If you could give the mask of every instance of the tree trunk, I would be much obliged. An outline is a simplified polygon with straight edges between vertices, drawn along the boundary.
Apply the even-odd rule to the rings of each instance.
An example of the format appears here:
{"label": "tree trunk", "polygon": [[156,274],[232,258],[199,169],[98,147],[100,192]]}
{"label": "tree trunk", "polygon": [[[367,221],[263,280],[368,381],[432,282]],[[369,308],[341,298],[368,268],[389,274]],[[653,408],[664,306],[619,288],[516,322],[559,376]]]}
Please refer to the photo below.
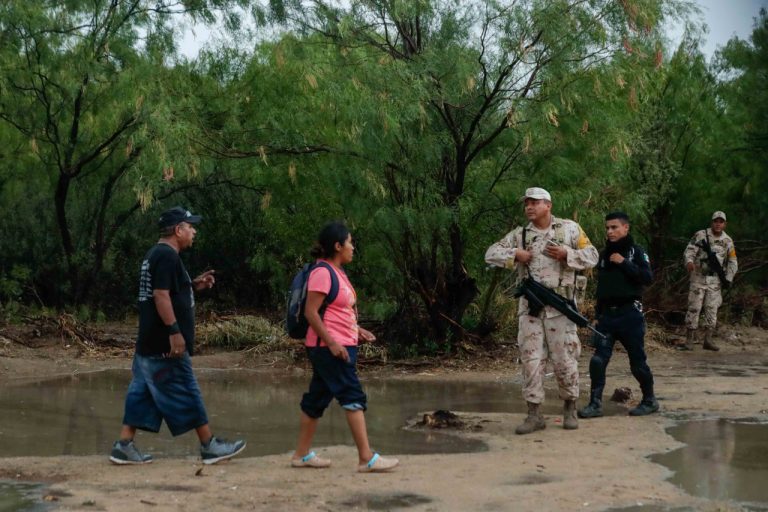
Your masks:
{"label": "tree trunk", "polygon": [[650,216],[650,226],[652,226],[652,231],[649,237],[649,246],[648,251],[653,271],[658,271],[663,265],[664,253],[670,220],[671,211],[668,203],[665,202],[654,210]]}
{"label": "tree trunk", "polygon": [[417,278],[415,290],[423,300],[429,319],[431,329],[438,342],[446,342],[449,334],[456,338],[463,338],[464,330],[461,324],[465,311],[477,295],[478,289],[475,280],[468,275],[463,260],[463,243],[459,227],[455,222],[450,229],[451,264],[448,268],[436,260],[428,261],[424,258],[415,264],[413,273]]}
{"label": "tree trunk", "polygon": [[65,173],[60,173],[55,193],[55,203],[56,221],[60,234],[62,246],[67,264],[67,270],[70,289],[70,293],[73,297],[77,297],[77,290],[79,286],[78,270],[74,255],[75,251],[68,223],[66,212],[66,205],[69,189],[71,182],[71,177]]}

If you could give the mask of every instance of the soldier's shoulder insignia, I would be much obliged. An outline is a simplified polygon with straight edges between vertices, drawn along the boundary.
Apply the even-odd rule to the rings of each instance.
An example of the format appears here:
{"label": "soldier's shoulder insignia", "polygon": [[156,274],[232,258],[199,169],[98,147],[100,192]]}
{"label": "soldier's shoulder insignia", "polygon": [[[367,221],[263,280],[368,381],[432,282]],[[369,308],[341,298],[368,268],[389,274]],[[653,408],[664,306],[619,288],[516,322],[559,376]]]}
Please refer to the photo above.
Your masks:
{"label": "soldier's shoulder insignia", "polygon": [[588,246],[592,245],[591,242],[586,234],[581,227],[577,225],[578,226],[579,234],[577,245],[578,249],[583,249]]}
{"label": "soldier's shoulder insignia", "polygon": [[644,252],[643,252],[642,256],[644,261],[647,263],[650,263],[650,259],[648,253]]}
{"label": "soldier's shoulder insignia", "polygon": [[734,258],[736,257],[736,254],[735,247],[732,247],[729,253],[729,257]]}

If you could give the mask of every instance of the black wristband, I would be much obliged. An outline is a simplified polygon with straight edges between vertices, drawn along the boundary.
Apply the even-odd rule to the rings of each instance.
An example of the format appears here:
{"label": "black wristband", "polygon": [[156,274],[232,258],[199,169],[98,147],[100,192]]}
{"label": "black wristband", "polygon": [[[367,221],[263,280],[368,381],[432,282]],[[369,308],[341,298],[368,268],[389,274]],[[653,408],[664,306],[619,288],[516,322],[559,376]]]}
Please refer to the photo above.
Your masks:
{"label": "black wristband", "polygon": [[177,322],[174,322],[174,323],[168,326],[167,325],[168,329],[169,335],[172,335],[177,334],[181,332],[179,326]]}

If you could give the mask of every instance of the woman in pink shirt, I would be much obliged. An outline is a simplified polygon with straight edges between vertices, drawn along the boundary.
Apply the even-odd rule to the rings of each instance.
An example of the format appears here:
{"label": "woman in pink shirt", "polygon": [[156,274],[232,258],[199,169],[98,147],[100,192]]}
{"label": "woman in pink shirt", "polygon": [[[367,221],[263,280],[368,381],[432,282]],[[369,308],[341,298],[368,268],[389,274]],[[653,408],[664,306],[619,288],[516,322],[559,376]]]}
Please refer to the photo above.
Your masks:
{"label": "woman in pink shirt", "polygon": [[[356,292],[341,267],[353,261],[354,247],[348,227],[339,222],[332,222],[322,229],[311,255],[331,267],[317,266],[311,271],[308,281],[305,313],[309,326],[305,343],[309,359],[314,369],[308,392],[304,394],[301,402],[300,431],[297,446],[291,460],[292,467],[324,468],[330,466],[331,461],[320,457],[310,448],[320,418],[334,397],[344,409],[359,455],[358,472],[378,472],[390,470],[399,464],[397,459],[382,457],[372,451],[369,444],[364,413],[367,408],[367,398],[358,379],[355,365],[357,357],[358,340],[372,342],[376,338],[371,332],[357,325]],[[338,283],[338,293],[333,301],[326,305],[325,300],[332,288],[331,270]]]}

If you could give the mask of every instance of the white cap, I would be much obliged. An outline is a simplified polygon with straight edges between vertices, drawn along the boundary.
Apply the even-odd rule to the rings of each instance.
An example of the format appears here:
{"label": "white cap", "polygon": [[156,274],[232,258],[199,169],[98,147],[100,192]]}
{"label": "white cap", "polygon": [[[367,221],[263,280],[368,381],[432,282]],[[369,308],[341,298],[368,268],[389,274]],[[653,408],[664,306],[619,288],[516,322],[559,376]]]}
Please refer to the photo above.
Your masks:
{"label": "white cap", "polygon": [[523,195],[522,201],[528,198],[533,199],[543,199],[551,202],[551,197],[550,193],[546,190],[542,188],[538,187],[533,187],[526,189],[524,197]]}
{"label": "white cap", "polygon": [[718,219],[719,218],[725,221],[727,220],[726,215],[723,211],[715,211],[712,216],[712,220]]}

